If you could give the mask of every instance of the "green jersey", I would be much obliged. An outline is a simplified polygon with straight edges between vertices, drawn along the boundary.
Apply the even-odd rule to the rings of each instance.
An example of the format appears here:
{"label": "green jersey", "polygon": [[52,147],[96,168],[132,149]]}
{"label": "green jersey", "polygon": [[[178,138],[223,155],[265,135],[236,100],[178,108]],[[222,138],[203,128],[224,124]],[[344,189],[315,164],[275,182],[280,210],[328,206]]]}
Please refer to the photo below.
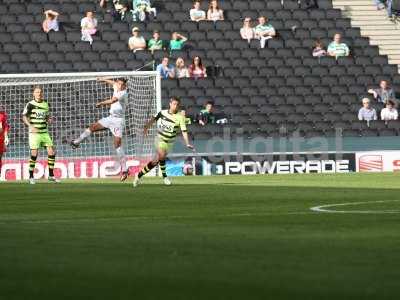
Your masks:
{"label": "green jersey", "polygon": [[35,100],[33,100],[26,104],[23,113],[29,120],[31,125],[38,130],[38,133],[47,133],[48,131],[49,106],[47,102],[46,101],[38,102]]}
{"label": "green jersey", "polygon": [[162,110],[154,117],[157,121],[158,134],[160,141],[167,143],[173,143],[177,135],[179,130],[186,132],[187,130],[185,117],[179,112],[175,114],[170,114],[168,110]]}
{"label": "green jersey", "polygon": [[263,25],[260,24],[256,26],[254,30],[255,30],[255,33],[259,34],[261,33],[270,32],[274,30],[274,27],[270,24],[267,23]]}
{"label": "green jersey", "polygon": [[170,40],[170,50],[181,50],[185,42],[186,41],[180,40]]}
{"label": "green jersey", "polygon": [[162,50],[163,48],[163,44],[164,44],[162,40],[160,40],[150,39],[148,43],[148,49],[153,50]]}
{"label": "green jersey", "polygon": [[334,42],[331,42],[328,47],[327,51],[335,54],[336,57],[347,56],[349,55],[349,50],[348,46],[344,43],[340,43],[338,44]]}

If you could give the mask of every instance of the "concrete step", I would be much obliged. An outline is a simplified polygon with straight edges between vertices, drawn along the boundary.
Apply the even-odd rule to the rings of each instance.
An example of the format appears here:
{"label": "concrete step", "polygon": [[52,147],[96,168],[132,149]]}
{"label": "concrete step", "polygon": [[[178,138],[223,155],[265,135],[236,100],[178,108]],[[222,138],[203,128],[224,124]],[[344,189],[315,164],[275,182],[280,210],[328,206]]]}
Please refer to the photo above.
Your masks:
{"label": "concrete step", "polygon": [[400,48],[400,40],[396,39],[391,40],[375,39],[370,39],[370,43],[373,45],[399,45]]}
{"label": "concrete step", "polygon": [[[400,56],[400,49],[396,49],[388,50],[382,49],[380,46],[380,53],[384,55],[390,55],[391,57],[398,56],[396,55]],[[397,48],[399,48],[398,46]]]}
{"label": "concrete step", "polygon": [[395,27],[397,26],[391,23],[380,24],[378,27],[374,21],[374,24],[371,24],[371,22],[367,22],[359,24],[358,22],[354,21],[352,21],[352,26],[357,27],[362,27],[362,31],[372,30],[381,31],[387,32],[385,31],[390,30],[396,30],[396,34],[400,34],[400,31]]}
{"label": "concrete step", "polygon": [[397,26],[385,18],[372,19],[370,18],[364,19],[366,20],[360,19],[362,20],[353,18],[351,22],[353,26],[357,26],[359,27],[364,26],[368,26],[373,28],[377,28],[377,26],[381,27],[382,26],[392,26],[390,27]]}
{"label": "concrete step", "polygon": [[367,30],[363,28],[364,29],[361,29],[362,34],[374,36],[374,35],[383,36],[394,36],[398,38],[400,38],[400,31],[396,29],[385,29],[381,30],[380,28],[378,29],[367,29]]}

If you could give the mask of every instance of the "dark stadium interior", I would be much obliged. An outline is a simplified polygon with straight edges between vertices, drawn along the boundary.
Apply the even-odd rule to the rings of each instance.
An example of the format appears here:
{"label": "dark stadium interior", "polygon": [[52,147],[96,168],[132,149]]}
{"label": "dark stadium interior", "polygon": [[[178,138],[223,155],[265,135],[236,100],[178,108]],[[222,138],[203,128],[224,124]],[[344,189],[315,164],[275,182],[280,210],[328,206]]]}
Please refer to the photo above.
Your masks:
{"label": "dark stadium interior", "polygon": [[[217,112],[225,114],[229,120],[228,127],[243,128],[244,137],[258,136],[267,137],[289,136],[296,129],[305,137],[322,136],[333,136],[336,128],[343,128],[343,136],[395,136],[400,134],[400,122],[375,121],[368,127],[366,122],[357,121],[357,111],[361,106],[360,99],[368,95],[367,90],[383,79],[389,80],[397,93],[400,93],[400,78],[397,65],[389,65],[386,56],[380,56],[377,46],[370,46],[368,38],[361,37],[359,28],[352,27],[349,19],[342,17],[341,11],[333,8],[330,0],[319,0],[319,9],[306,10],[299,7],[297,1],[272,1],[243,1],[221,0],[220,3],[225,12],[225,21],[196,23],[189,21],[189,12],[193,1],[158,1],[159,12],[155,21],[131,24],[113,21],[111,16],[96,5],[96,1],[46,0],[29,1],[3,0],[0,4],[0,73],[11,73],[109,71],[134,70],[154,60],[158,63],[163,56],[174,58],[181,57],[188,61],[195,55],[201,56],[211,76],[204,79],[173,79],[163,80],[163,103],[172,95],[182,96],[185,108],[189,114],[196,114],[206,100],[214,100]],[[162,39],[168,39],[173,31],[177,31],[188,37],[188,50],[172,52],[157,51],[153,54],[148,51],[133,53],[126,45],[133,26],[139,26],[147,40],[155,29],[160,30]],[[241,38],[239,32],[244,16],[256,18],[260,15],[266,15],[278,32],[278,38],[269,41],[266,49],[260,49],[259,41],[254,40],[249,44]],[[335,59],[331,57],[312,58],[312,47],[318,37],[327,45],[336,32],[342,33],[343,39],[351,49],[351,56]],[[84,12],[90,10],[95,11],[99,21],[98,32],[92,45],[82,41],[79,24]],[[43,33],[41,26],[44,9],[51,9],[61,12],[60,22],[66,26],[59,32]],[[192,124],[191,131],[194,139],[205,139],[222,134],[223,125],[211,125],[204,128]],[[378,103],[373,104],[376,109],[383,108]]]}

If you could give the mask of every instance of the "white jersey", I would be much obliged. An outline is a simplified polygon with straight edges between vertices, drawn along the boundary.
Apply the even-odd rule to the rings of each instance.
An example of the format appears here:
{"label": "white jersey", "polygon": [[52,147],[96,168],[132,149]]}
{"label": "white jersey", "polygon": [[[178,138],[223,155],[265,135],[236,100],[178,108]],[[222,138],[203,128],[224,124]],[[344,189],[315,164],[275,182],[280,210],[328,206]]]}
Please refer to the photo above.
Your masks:
{"label": "white jersey", "polygon": [[125,116],[125,110],[128,100],[128,95],[127,90],[120,91],[116,91],[118,90],[114,84],[114,90],[113,97],[115,97],[119,100],[111,104],[109,114],[110,112],[110,116],[118,118],[124,118]]}

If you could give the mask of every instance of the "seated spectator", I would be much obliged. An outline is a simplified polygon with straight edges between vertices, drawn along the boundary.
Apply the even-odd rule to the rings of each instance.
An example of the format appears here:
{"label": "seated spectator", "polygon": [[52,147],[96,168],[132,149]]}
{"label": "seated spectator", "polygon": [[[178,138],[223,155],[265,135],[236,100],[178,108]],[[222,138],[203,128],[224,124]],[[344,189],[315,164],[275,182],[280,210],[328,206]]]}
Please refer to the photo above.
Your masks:
{"label": "seated spectator", "polygon": [[183,59],[184,58],[179,57],[176,61],[175,68],[175,78],[189,78],[189,71],[187,67],[186,68],[185,63]]}
{"label": "seated spectator", "polygon": [[209,7],[207,13],[207,20],[210,21],[220,21],[224,20],[224,17],[223,10],[219,8],[218,1],[216,0],[211,0],[209,4]]}
{"label": "seated spectator", "polygon": [[206,68],[203,66],[201,58],[199,56],[195,56],[193,59],[192,63],[189,67],[189,74],[190,78],[195,78],[193,79],[202,78],[208,77],[207,76]]}
{"label": "seated spectator", "polygon": [[385,121],[396,120],[398,119],[398,112],[396,108],[395,107],[395,103],[393,100],[389,100],[386,102],[386,106],[381,112],[381,120]]}
{"label": "seated spectator", "polygon": [[337,33],[336,33],[334,37],[334,40],[329,44],[328,49],[327,51],[329,56],[332,56],[338,58],[338,57],[349,56],[350,52],[350,51],[347,45],[346,44],[341,42],[341,34]]}
{"label": "seated spectator", "polygon": [[97,20],[94,16],[93,12],[89,11],[87,12],[86,13],[86,17],[82,18],[81,23],[81,30],[82,36],[81,41],[86,41],[92,44],[93,40],[92,36],[96,34],[97,30]]}
{"label": "seated spectator", "polygon": [[151,14],[154,18],[155,17],[157,12],[155,8],[151,6],[150,0],[133,0],[132,11],[133,11],[134,21],[145,21]]}
{"label": "seated spectator", "polygon": [[44,12],[45,18],[45,19],[42,24],[43,31],[46,33],[50,32],[51,30],[58,31],[59,31],[59,20],[58,22],[59,13],[55,11],[51,10],[47,10]]}
{"label": "seated spectator", "polygon": [[322,57],[327,55],[327,53],[321,41],[319,40],[317,40],[314,45],[313,51],[312,53],[313,57]]}
{"label": "seated spectator", "polygon": [[164,57],[162,60],[161,64],[158,65],[156,70],[158,71],[161,76],[162,79],[174,78],[175,77],[175,73],[174,68],[169,65],[169,59],[168,57]]}
{"label": "seated spectator", "polygon": [[241,37],[246,40],[250,43],[251,40],[255,38],[255,34],[254,30],[251,26],[251,18],[247,17],[244,19],[243,26],[240,30]]}
{"label": "seated spectator", "polygon": [[267,40],[272,38],[276,36],[276,32],[274,28],[271,24],[268,23],[268,19],[266,17],[262,16],[258,18],[259,24],[256,26],[254,30],[255,34],[255,38],[260,40],[260,42],[261,48],[265,48],[266,42]]}
{"label": "seated spectator", "polygon": [[198,121],[200,125],[204,126],[207,124],[215,124],[216,122],[216,118],[213,111],[214,107],[214,103],[212,101],[208,101],[205,105],[204,109],[201,110],[198,117]]}
{"label": "seated spectator", "polygon": [[380,84],[378,89],[370,89],[369,88],[368,93],[373,94],[374,97],[377,101],[382,103],[386,103],[387,100],[396,98],[395,97],[395,94],[392,88],[390,88],[387,81],[385,80],[381,80]]}
{"label": "seated spectator", "polygon": [[190,19],[193,21],[199,22],[200,21],[206,20],[206,12],[200,9],[201,1],[197,0],[195,1],[194,2],[193,7],[190,11]]}
{"label": "seated spectator", "polygon": [[187,38],[180,34],[176,32],[173,32],[171,38],[169,47],[171,51],[178,50],[182,50],[183,47],[185,42],[187,41]]}
{"label": "seated spectator", "polygon": [[138,27],[134,27],[132,30],[132,34],[133,36],[129,38],[128,45],[129,45],[129,49],[133,51],[134,52],[146,49],[146,42],[143,36],[140,35],[140,31]]}
{"label": "seated spectator", "polygon": [[160,39],[160,34],[157,30],[153,32],[153,38],[148,41],[148,48],[153,54],[154,50],[164,50],[164,41]]}
{"label": "seated spectator", "polygon": [[370,107],[370,101],[368,98],[364,98],[362,101],[362,103],[363,107],[359,109],[358,118],[360,121],[364,121],[363,120],[368,122],[373,120],[377,120],[377,114],[375,109]]}
{"label": "seated spectator", "polygon": [[132,12],[127,4],[123,3],[125,4],[122,4],[122,8],[119,12],[118,17],[122,22],[131,23],[134,19]]}

